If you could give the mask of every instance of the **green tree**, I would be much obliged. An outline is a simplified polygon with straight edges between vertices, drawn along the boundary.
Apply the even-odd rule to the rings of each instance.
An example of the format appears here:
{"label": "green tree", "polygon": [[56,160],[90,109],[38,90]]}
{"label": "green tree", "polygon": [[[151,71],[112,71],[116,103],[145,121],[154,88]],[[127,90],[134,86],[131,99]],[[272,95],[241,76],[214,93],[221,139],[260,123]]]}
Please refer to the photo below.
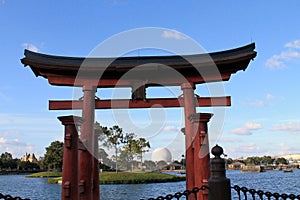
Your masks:
{"label": "green tree", "polygon": [[167,166],[167,163],[165,161],[161,160],[162,161],[158,161],[156,164],[156,167],[159,169],[161,169],[166,166]]}
{"label": "green tree", "polygon": [[98,150],[99,154],[100,164],[100,168],[105,170],[111,168],[108,166],[112,166],[112,161],[108,158],[108,154],[106,152],[103,148],[99,148],[99,152]]}
{"label": "green tree", "polygon": [[13,159],[12,154],[7,152],[0,154],[1,165],[0,168],[11,170],[12,169],[17,169],[18,163],[17,164],[18,159]]}
{"label": "green tree", "polygon": [[228,158],[227,160],[226,158],[226,164],[232,164],[234,162],[232,158]]}
{"label": "green tree", "polygon": [[[134,159],[136,143],[137,142],[134,138],[137,136],[133,133],[126,133],[124,137],[122,142],[126,145],[123,146],[123,150],[125,151],[123,156],[122,158],[127,159],[127,161],[131,163],[131,172],[133,169],[133,159]],[[124,156],[126,151],[126,153],[127,156]]]}
{"label": "green tree", "polygon": [[18,165],[18,159],[11,159],[6,161],[5,160],[4,164],[7,169],[17,169]]}
{"label": "green tree", "polygon": [[107,163],[108,159],[109,161],[108,155],[104,149],[103,148],[99,148],[98,152],[99,158],[100,159],[102,163]]}
{"label": "green tree", "polygon": [[271,164],[273,163],[274,159],[271,158],[271,156],[263,156],[261,159],[261,163],[266,165]]}
{"label": "green tree", "polygon": [[143,162],[143,153],[148,152],[150,147],[150,145],[149,141],[148,141],[144,138],[140,138],[136,140],[135,145],[135,153],[138,154],[138,159],[139,157],[141,161],[141,165]]}
{"label": "green tree", "polygon": [[100,144],[99,145],[99,146],[105,142],[106,136],[104,133],[104,131],[107,131],[108,130],[107,127],[102,127],[99,122],[96,121],[95,124],[94,128],[99,131],[99,133],[98,140]]}
{"label": "green tree", "polygon": [[48,170],[51,169],[61,171],[63,162],[63,142],[57,141],[55,141],[51,143],[50,146],[46,147],[46,152],[44,156],[43,164]]}
{"label": "green tree", "polygon": [[19,163],[19,168],[20,170],[24,170],[28,171],[33,170],[40,169],[40,167],[38,163],[31,162],[27,161],[26,162],[24,161],[20,162]]}
{"label": "green tree", "polygon": [[144,165],[145,165],[147,169],[151,170],[151,171],[156,169],[156,165],[154,161],[150,160],[146,160],[144,161]]}
{"label": "green tree", "polygon": [[[106,127],[102,127],[97,121],[95,124],[96,129],[100,130],[99,142],[103,144],[102,145],[108,148],[108,149],[113,148],[115,153],[112,157],[115,163],[115,168],[117,173],[118,171],[118,164],[120,161],[121,167],[128,169],[128,163],[131,163],[131,169],[132,171],[133,167],[134,156],[137,155],[137,157],[141,159],[141,164],[143,157],[143,153],[149,151],[150,145],[150,144],[145,138],[141,138],[135,139],[136,137],[137,136],[133,133],[128,133],[124,134],[122,128],[116,125],[110,128]],[[101,156],[106,158],[106,155]]]}
{"label": "green tree", "polygon": [[119,155],[118,157],[118,161],[120,169],[122,169],[127,170],[131,168],[132,171],[133,166],[131,165],[132,163],[132,161],[128,152],[124,150],[121,150]]}
{"label": "green tree", "polygon": [[3,153],[2,153],[0,157],[1,160],[4,161],[8,161],[13,159],[12,154],[7,152]]}
{"label": "green tree", "polygon": [[288,162],[285,158],[281,157],[279,158],[277,158],[276,163],[279,164],[288,164]]}
{"label": "green tree", "polygon": [[245,163],[248,165],[259,165],[260,164],[262,159],[260,157],[254,156],[256,157],[250,157],[246,158]]}
{"label": "green tree", "polygon": [[104,141],[104,146],[108,147],[109,148],[114,148],[115,152],[114,159],[115,157],[115,168],[117,173],[118,171],[118,159],[119,145],[122,143],[123,139],[123,130],[119,126],[115,125],[114,126],[110,128],[104,127],[102,127],[102,130],[106,137],[106,138]]}

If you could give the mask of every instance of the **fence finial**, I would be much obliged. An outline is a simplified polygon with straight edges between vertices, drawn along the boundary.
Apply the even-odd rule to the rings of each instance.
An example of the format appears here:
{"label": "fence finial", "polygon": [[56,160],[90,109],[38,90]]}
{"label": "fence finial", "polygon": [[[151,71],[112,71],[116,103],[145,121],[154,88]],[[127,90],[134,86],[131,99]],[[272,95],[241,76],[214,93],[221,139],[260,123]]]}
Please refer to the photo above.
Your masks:
{"label": "fence finial", "polygon": [[211,168],[210,179],[208,180],[209,192],[209,200],[231,200],[231,194],[230,179],[226,179],[226,174],[225,161],[221,156],[224,152],[222,147],[221,147],[217,145],[216,146],[212,148],[211,152],[215,157],[210,160]]}

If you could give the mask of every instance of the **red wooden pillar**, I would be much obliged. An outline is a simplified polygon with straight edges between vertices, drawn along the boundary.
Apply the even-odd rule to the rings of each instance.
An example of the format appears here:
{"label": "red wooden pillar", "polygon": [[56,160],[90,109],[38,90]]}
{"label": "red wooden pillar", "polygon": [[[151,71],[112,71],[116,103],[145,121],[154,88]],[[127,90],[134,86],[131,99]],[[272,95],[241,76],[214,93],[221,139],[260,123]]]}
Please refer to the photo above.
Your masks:
{"label": "red wooden pillar", "polygon": [[[209,147],[209,143],[207,131],[207,124],[212,116],[212,114],[206,113],[198,113],[189,116],[189,120],[193,123],[194,127],[194,132],[197,132],[196,133],[193,144],[194,152],[194,166],[195,176],[194,181],[195,187],[201,187],[202,185],[206,185],[208,184],[208,180],[210,176],[210,164]],[[208,200],[208,191],[200,191],[197,195],[197,200]]]}
{"label": "red wooden pillar", "polygon": [[63,161],[62,182],[62,200],[78,200],[79,198],[78,187],[78,136],[77,127],[75,126],[80,126],[82,123],[82,119],[81,117],[71,116],[60,116],[62,117],[58,117],[58,118],[62,123],[65,127],[64,140]]}
{"label": "red wooden pillar", "polygon": [[93,152],[94,158],[93,176],[93,198],[94,200],[98,200],[100,199],[99,182],[99,158],[98,139],[100,132],[99,130],[95,130],[94,133],[94,154]]}
{"label": "red wooden pillar", "polygon": [[93,200],[92,190],[93,184],[93,161],[94,161],[92,153],[93,153],[94,128],[95,96],[96,88],[92,86],[88,86],[84,85],[83,88],[84,95],[83,100],[83,104],[82,115],[84,122],[81,127],[81,132],[80,139],[86,149],[80,149],[79,160],[79,194],[80,200]]}
{"label": "red wooden pillar", "polygon": [[[181,86],[183,93],[184,110],[185,116],[185,136],[186,156],[186,189],[191,190],[194,188],[194,160],[192,144],[194,135],[193,125],[191,121],[187,118],[191,115],[196,113],[195,102],[194,89],[194,84],[187,83],[183,83]],[[194,198],[195,197],[191,196],[190,195],[189,200]]]}

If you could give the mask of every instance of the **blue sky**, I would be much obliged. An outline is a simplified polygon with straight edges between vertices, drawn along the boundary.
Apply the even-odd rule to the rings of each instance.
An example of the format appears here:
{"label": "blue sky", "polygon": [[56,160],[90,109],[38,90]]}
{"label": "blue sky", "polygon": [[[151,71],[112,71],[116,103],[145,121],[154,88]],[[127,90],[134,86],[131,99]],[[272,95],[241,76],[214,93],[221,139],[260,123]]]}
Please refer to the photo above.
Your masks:
{"label": "blue sky", "polygon": [[[43,155],[46,147],[54,140],[63,140],[63,129],[56,116],[72,114],[72,111],[48,111],[48,99],[73,99],[73,88],[52,87],[44,78],[36,78],[29,68],[24,68],[20,62],[25,48],[48,54],[71,56],[86,56],[100,43],[118,33],[136,28],[155,27],[171,29],[190,37],[209,52],[225,50],[255,42],[258,55],[250,64],[247,70],[233,75],[228,83],[224,83],[225,95],[232,95],[232,106],[227,109],[219,139],[211,141],[211,145],[217,143],[223,146],[228,156],[233,158],[267,154],[272,155],[300,153],[300,117],[298,105],[300,97],[296,87],[299,83],[300,45],[299,12],[300,2],[296,0],[287,2],[279,1],[230,1],[207,2],[193,1],[140,1],[118,0],[90,1],[30,1],[0,0],[0,25],[1,29],[0,46],[0,152],[9,151],[16,157],[21,157],[25,152]],[[178,132],[183,125],[182,109],[161,110],[130,111],[130,116],[135,123],[135,129],[126,125],[126,121],[119,122],[126,131],[134,131],[137,135],[149,137],[153,147],[168,146],[176,158],[181,156],[184,144],[182,134]],[[97,111],[97,120],[103,125],[110,126],[115,124],[114,113],[107,111]],[[155,131],[148,129],[150,123],[159,123],[160,129]],[[205,86],[197,87],[196,93],[202,95],[207,93]],[[110,96],[111,91],[101,91],[96,93],[101,97]],[[152,90],[147,92],[153,96],[164,92]],[[172,33],[169,39],[180,40],[180,36]],[[163,115],[167,119],[163,123],[156,119]],[[212,111],[209,109],[199,108],[198,112]],[[214,124],[210,122],[209,127],[213,129]],[[140,51],[142,55],[150,52]],[[139,39],[145,39],[142,34]]]}

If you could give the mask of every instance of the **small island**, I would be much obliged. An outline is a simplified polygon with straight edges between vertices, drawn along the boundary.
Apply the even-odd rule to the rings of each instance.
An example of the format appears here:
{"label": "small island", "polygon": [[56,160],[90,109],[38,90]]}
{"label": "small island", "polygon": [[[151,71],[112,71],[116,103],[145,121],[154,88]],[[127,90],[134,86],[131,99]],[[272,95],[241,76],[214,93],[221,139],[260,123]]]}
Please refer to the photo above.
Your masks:
{"label": "small island", "polygon": [[[153,183],[170,182],[185,181],[185,177],[183,176],[178,176],[164,173],[156,172],[117,172],[119,173],[113,172],[101,172],[99,175],[100,184],[140,184]],[[58,184],[62,182],[61,172],[41,172],[39,173],[35,173],[27,176],[25,177],[32,178],[49,178],[48,183],[54,184]]]}

